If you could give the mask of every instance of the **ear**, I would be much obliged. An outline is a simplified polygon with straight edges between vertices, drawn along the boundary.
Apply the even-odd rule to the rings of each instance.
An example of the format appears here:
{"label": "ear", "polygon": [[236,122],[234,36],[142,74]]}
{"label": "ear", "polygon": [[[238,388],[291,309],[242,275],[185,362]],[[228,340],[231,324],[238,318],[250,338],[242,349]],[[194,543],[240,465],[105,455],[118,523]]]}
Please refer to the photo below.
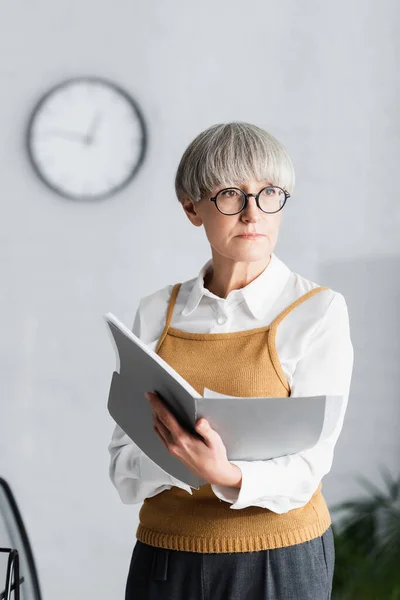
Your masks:
{"label": "ear", "polygon": [[184,197],[181,201],[182,206],[188,218],[195,226],[200,227],[203,223],[202,219],[199,213],[198,207],[198,203],[193,201],[190,197]]}

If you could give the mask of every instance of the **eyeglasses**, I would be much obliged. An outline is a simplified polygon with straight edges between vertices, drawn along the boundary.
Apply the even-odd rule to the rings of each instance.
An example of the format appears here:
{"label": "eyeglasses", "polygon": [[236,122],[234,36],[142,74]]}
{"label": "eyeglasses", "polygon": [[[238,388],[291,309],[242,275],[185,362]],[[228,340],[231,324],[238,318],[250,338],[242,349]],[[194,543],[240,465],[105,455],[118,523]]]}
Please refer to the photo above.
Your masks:
{"label": "eyeglasses", "polygon": [[255,197],[257,206],[262,212],[270,214],[278,212],[282,209],[290,195],[287,191],[277,186],[267,186],[259,191],[257,194],[246,194],[243,190],[234,187],[230,188],[225,188],[219,191],[214,197],[210,198],[210,201],[214,202],[219,212],[226,215],[232,215],[240,213],[246,206],[248,202],[248,198],[251,196]]}

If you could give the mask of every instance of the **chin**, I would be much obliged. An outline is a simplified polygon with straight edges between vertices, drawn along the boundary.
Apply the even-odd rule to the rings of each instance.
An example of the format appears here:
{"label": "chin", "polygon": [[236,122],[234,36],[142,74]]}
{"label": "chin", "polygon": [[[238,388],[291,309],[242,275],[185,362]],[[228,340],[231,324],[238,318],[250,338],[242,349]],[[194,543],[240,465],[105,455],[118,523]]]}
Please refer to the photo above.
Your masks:
{"label": "chin", "polygon": [[232,257],[234,261],[241,262],[256,262],[265,260],[266,257],[270,255],[272,251],[269,248],[262,251],[258,250],[253,252],[239,253],[233,257]]}

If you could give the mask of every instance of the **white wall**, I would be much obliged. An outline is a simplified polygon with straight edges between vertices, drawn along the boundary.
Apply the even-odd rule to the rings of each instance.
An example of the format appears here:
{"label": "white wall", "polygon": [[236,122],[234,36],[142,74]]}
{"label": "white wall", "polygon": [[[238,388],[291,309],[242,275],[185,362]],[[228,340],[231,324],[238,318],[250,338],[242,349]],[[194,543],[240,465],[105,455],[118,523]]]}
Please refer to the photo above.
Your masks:
{"label": "white wall", "polygon": [[[347,417],[331,473],[323,481],[328,505],[363,492],[353,478],[361,472],[379,481],[378,464],[385,463],[398,474],[399,379],[399,324],[400,210],[397,181],[399,153],[399,77],[395,62],[399,52],[398,5],[395,0],[318,3],[206,0],[195,4],[182,1],[156,2],[49,0],[3,0],[0,6],[0,191],[1,197],[0,242],[2,337],[0,352],[0,472],[16,493],[32,542],[45,599],[122,598],[140,506],[123,506],[108,478],[108,445],[113,425],[105,406],[115,358],[101,315],[110,310],[130,326],[140,297],[162,286],[194,276],[210,254],[203,231],[192,227],[174,197],[173,176],[182,152],[195,135],[213,123],[244,119],[265,128],[281,140],[292,156],[297,172],[297,187],[286,208],[277,253],[294,271],[345,294],[349,306],[355,355],[354,379]],[[129,188],[109,201],[86,206],[63,200],[44,188],[31,171],[24,152],[23,137],[30,108],[47,88],[68,76],[91,74],[109,77],[128,89],[140,103],[149,127],[149,153],[141,171]]]}

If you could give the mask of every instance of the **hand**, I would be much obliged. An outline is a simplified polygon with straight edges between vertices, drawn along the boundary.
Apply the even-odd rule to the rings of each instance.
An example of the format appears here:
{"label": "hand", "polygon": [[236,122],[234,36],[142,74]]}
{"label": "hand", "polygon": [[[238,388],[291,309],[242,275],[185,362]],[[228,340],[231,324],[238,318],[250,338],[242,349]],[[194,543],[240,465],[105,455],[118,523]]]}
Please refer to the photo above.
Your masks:
{"label": "hand", "polygon": [[80,133],[72,131],[68,131],[59,129],[55,130],[51,130],[46,132],[47,135],[55,135],[64,139],[67,139],[73,141],[77,141],[81,143],[86,143],[86,136],[85,136]]}
{"label": "hand", "polygon": [[211,484],[240,487],[241,481],[241,470],[235,465],[231,464],[228,460],[225,446],[219,434],[213,430],[205,418],[199,419],[195,426],[196,431],[202,438],[198,438],[185,430],[179,423],[163,402],[158,394],[149,392],[144,394],[151,405],[155,432],[160,440],[167,448],[169,453],[181,460],[192,473]]}
{"label": "hand", "polygon": [[93,142],[96,131],[97,131],[100,120],[100,113],[97,113],[94,117],[90,128],[85,137],[85,143],[90,146]]}

